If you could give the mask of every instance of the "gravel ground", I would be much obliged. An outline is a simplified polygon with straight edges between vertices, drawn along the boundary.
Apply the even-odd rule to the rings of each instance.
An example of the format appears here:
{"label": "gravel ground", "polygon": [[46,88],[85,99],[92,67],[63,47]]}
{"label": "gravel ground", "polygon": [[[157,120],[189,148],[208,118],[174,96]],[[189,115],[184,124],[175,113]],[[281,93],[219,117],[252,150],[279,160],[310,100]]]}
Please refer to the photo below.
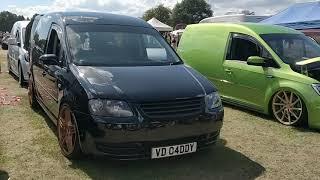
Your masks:
{"label": "gravel ground", "polygon": [[2,63],[0,78],[0,87],[2,95],[14,103],[0,103],[0,180],[5,179],[9,176],[13,179],[320,179],[320,133],[303,128],[294,128],[283,126],[266,116],[230,106],[225,107],[225,121],[220,142],[210,150],[191,155],[162,160],[144,161],[112,161],[105,158],[99,158],[89,157],[80,161],[70,161],[64,158],[60,153],[54,126],[42,111],[35,112],[28,107],[27,90],[19,87],[17,81],[10,75],[6,71],[5,51],[0,51],[0,63]]}

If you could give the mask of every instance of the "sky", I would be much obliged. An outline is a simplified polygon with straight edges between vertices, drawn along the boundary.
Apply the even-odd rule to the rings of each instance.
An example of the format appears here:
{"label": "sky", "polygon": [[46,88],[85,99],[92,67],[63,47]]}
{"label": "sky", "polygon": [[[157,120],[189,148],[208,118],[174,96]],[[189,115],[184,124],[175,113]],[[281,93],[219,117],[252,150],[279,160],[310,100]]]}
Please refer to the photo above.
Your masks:
{"label": "sky", "polygon": [[[65,11],[69,10],[74,11],[100,11],[112,13],[128,15],[137,17],[141,17],[144,11],[160,4],[163,4],[168,7],[172,8],[177,2],[181,2],[181,0],[1,0],[0,7],[0,11],[6,10],[27,17],[32,17],[33,14],[38,13],[44,13],[54,11]],[[206,0],[212,7],[215,16],[224,14],[228,12],[240,12],[245,9],[256,12],[257,15],[272,15],[286,8],[290,5],[295,3],[317,1],[315,0]]]}

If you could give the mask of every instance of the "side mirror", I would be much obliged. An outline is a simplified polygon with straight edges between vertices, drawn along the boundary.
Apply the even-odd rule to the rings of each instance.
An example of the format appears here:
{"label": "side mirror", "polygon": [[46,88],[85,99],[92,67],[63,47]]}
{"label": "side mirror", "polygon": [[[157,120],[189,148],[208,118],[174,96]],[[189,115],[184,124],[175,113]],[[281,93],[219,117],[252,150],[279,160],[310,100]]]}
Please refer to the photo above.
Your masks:
{"label": "side mirror", "polygon": [[39,61],[44,65],[49,65],[47,66],[52,65],[58,65],[58,57],[54,54],[45,54],[41,56],[40,55]]}
{"label": "side mirror", "polygon": [[17,39],[15,38],[8,38],[7,42],[8,40],[8,45],[18,45]]}
{"label": "side mirror", "polygon": [[263,58],[264,57],[254,56],[250,56],[247,60],[247,64],[249,65],[256,66],[260,66],[264,67],[266,64],[267,59]]}

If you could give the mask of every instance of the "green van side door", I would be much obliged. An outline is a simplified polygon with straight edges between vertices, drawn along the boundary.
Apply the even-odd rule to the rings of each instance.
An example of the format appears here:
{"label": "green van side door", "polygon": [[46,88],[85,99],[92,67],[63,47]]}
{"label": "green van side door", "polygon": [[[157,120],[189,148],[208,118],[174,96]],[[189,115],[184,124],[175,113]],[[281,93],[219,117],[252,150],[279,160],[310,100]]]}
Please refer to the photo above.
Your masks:
{"label": "green van side door", "polygon": [[[223,68],[232,84],[233,84],[231,90],[227,90],[230,94],[225,97],[225,101],[230,101],[233,103],[241,105],[255,110],[262,111],[264,108],[266,91],[268,88],[276,78],[273,74],[275,63],[267,52],[253,37],[243,34],[231,33],[229,39],[228,50],[223,64]],[[246,60],[251,56],[255,56],[266,57],[270,59],[268,64],[267,62],[267,67],[248,65]]]}

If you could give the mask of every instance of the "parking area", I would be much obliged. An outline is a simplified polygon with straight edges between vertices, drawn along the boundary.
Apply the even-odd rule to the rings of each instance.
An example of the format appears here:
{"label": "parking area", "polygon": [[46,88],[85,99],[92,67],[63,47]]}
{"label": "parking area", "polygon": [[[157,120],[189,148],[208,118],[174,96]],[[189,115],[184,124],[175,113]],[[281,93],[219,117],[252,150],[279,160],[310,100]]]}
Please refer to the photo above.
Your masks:
{"label": "parking area", "polygon": [[225,120],[220,140],[216,147],[206,151],[190,155],[161,160],[137,161],[114,161],[104,158],[90,157],[77,161],[69,161],[60,153],[54,126],[42,111],[35,112],[28,106],[27,90],[20,87],[15,79],[7,73],[6,64],[6,51],[0,50],[1,71],[0,78],[0,179],[9,176],[13,179],[128,179],[256,179],[320,179],[320,133],[303,128],[296,128],[286,127],[274,121],[270,117],[230,106],[225,106]]}

